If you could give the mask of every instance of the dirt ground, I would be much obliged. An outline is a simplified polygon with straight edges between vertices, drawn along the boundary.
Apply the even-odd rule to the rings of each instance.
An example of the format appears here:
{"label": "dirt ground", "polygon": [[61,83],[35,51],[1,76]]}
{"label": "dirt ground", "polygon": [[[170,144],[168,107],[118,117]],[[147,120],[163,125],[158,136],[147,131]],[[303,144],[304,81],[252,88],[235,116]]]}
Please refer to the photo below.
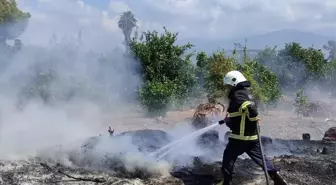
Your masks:
{"label": "dirt ground", "polygon": [[[331,127],[336,125],[336,121],[325,122],[327,117],[318,117],[312,118],[308,117],[298,118],[297,116],[291,108],[284,108],[281,110],[271,110],[264,114],[261,115],[262,122],[261,123],[261,129],[262,135],[268,136],[273,138],[288,139],[302,139],[302,133],[310,133],[311,139],[318,140],[322,138],[326,130]],[[195,109],[183,111],[171,111],[167,113],[165,117],[151,118],[145,118],[140,114],[127,115],[121,114],[118,118],[114,117],[114,119],[112,122],[108,117],[104,122],[105,127],[108,125],[112,125],[116,132],[117,133],[129,130],[147,129],[151,129],[168,130],[182,124],[188,124],[193,116]],[[224,125],[217,128],[223,138],[227,129]],[[223,113],[221,116],[222,117],[226,116]],[[115,120],[120,120],[117,124]]]}

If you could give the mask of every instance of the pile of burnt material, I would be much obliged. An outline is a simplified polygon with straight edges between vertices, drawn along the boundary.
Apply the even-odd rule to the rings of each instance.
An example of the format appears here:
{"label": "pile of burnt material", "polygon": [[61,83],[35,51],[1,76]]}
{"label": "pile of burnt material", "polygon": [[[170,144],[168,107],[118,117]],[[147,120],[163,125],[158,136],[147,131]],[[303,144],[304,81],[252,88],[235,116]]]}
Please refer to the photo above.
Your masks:
{"label": "pile of burnt material", "polygon": [[[284,156],[277,157],[272,160],[278,167],[282,169],[282,173],[289,183],[300,184],[335,184],[332,178],[335,178],[336,170],[336,157],[335,152],[336,144],[325,142],[322,140],[315,141],[310,139],[310,133],[305,133],[302,140],[288,140],[274,139],[267,137],[261,137],[264,148],[266,151],[275,146],[286,148],[292,154],[296,154],[306,157]],[[175,166],[171,173],[174,179],[178,178],[186,185],[191,184],[195,185],[200,184],[205,185],[218,182],[221,178],[221,173],[220,169],[221,165],[220,159],[216,162],[203,161],[203,156],[193,156],[195,164],[186,166]],[[143,130],[131,131],[116,135],[111,135],[111,140],[123,137],[130,137],[133,144],[138,147],[139,152],[150,153],[172,142],[173,138],[167,133],[160,130],[154,130],[147,129]],[[234,179],[234,184],[246,184],[250,183],[265,184],[263,171],[248,158],[246,159],[238,159],[235,169],[236,173]],[[197,142],[200,147],[205,146],[205,148],[213,150],[213,152],[222,155],[227,140],[230,132],[225,133],[226,138],[225,143],[221,142],[217,131],[209,131],[198,138]],[[109,159],[114,162],[107,162],[109,167],[119,172],[119,176],[130,178],[134,177],[139,178],[151,178],[151,174],[147,173],[146,169],[137,169],[134,173],[130,173],[125,170],[122,163]],[[82,146],[90,150],[94,150],[96,144],[99,143],[99,137],[89,139],[89,144]],[[334,136],[336,130],[333,127],[326,132],[326,137]],[[157,185],[161,184],[158,180]]]}
{"label": "pile of burnt material", "polygon": [[216,104],[212,103],[207,103],[203,104],[200,104],[196,109],[192,118],[191,124],[194,128],[199,129],[201,129],[207,126],[212,123],[212,119],[214,119],[214,117],[219,116],[224,112],[226,107],[223,104],[219,103]]}
{"label": "pile of burnt material", "polygon": [[328,129],[325,133],[323,139],[323,141],[332,142],[336,142],[336,127],[332,127]]}

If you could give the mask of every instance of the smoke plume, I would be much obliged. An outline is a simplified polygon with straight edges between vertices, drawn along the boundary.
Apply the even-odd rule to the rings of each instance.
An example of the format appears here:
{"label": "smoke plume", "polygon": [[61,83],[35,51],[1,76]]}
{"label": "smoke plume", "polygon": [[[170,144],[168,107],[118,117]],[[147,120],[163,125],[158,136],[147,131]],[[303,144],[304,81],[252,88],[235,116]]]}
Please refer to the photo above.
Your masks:
{"label": "smoke plume", "polygon": [[[55,155],[54,151],[58,150],[57,145],[64,148],[77,147],[87,138],[107,131],[108,126],[113,126],[117,121],[113,122],[112,112],[117,115],[116,110],[130,110],[138,105],[135,89],[142,84],[138,74],[139,62],[124,55],[123,37],[117,25],[116,18],[112,18],[92,7],[88,7],[79,1],[18,1],[19,8],[25,11],[29,11],[32,15],[24,33],[17,38],[20,42],[19,49],[12,46],[14,40],[7,40],[6,47],[1,47],[0,63],[1,67],[0,78],[0,109],[1,113],[0,132],[0,159],[22,159],[42,154],[48,148],[49,153]],[[109,121],[109,125],[103,124],[107,116]]]}

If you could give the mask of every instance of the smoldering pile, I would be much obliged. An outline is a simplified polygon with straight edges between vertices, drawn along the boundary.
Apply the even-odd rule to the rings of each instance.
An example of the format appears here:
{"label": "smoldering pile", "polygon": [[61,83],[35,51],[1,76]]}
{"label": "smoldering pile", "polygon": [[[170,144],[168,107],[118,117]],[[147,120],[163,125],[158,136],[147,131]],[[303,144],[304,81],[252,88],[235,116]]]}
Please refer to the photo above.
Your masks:
{"label": "smoldering pile", "polygon": [[100,136],[89,138],[84,144],[80,150],[75,152],[71,152],[69,158],[72,164],[84,168],[99,169],[112,172],[119,177],[136,178],[145,178],[169,174],[170,168],[171,168],[170,164],[164,161],[158,161],[150,156],[148,155],[154,151],[169,143],[171,140],[166,132],[158,130],[140,130],[136,131],[132,131],[124,132],[120,134],[112,136],[113,132],[110,136]]}

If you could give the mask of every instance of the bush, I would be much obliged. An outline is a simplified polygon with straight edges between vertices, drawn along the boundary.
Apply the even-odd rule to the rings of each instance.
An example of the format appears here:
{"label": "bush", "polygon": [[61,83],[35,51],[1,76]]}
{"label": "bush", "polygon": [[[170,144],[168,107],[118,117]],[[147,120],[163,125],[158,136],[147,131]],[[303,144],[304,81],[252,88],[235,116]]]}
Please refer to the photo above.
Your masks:
{"label": "bush", "polygon": [[196,85],[197,78],[196,75],[196,68],[192,64],[190,58],[192,55],[186,51],[194,46],[188,43],[188,44],[180,46],[175,44],[178,34],[169,32],[164,27],[164,33],[160,35],[155,31],[150,32],[150,31],[143,33],[140,40],[133,39],[130,45],[131,52],[140,61],[143,72],[143,78],[145,82],[140,92],[140,99],[147,111],[152,112],[161,112],[169,106],[178,102],[183,103],[183,100],[188,99]]}
{"label": "bush", "polygon": [[224,87],[223,83],[223,79],[226,73],[227,73],[232,70],[237,69],[239,65],[236,60],[235,60],[231,57],[226,56],[225,52],[223,51],[219,51],[214,53],[209,58],[208,56],[205,68],[205,84],[204,86],[208,95],[208,98],[209,102],[213,102],[217,99],[221,97],[226,96],[228,92],[226,88]]}
{"label": "bush", "polygon": [[308,97],[304,95],[304,90],[305,89],[301,88],[296,92],[296,96],[294,104],[296,114],[300,117],[302,117],[305,112],[307,111],[308,107]]}
{"label": "bush", "polygon": [[281,97],[281,93],[280,86],[277,76],[265,66],[256,61],[251,61],[245,64],[245,65],[250,67],[252,70],[253,78],[252,82],[255,82],[254,86],[259,89],[256,89],[254,94],[258,95],[258,99],[260,99],[263,103],[270,104],[274,103]]}
{"label": "bush", "polygon": [[312,47],[304,48],[298,43],[293,42],[286,44],[284,49],[277,51],[268,47],[257,55],[256,60],[265,65],[269,69],[276,74],[279,79],[280,84],[282,89],[287,90],[295,90],[312,82],[319,82],[319,84],[324,85],[324,82],[320,81],[327,77],[327,69],[328,63],[324,56],[323,52],[319,49],[316,49]]}
{"label": "bush", "polygon": [[240,70],[252,84],[251,90],[253,95],[256,100],[266,104],[271,103],[280,98],[280,89],[277,76],[266,67],[260,63],[249,59],[246,53],[247,50],[245,46],[244,64],[240,64],[234,57],[227,56],[224,51],[218,51],[209,56],[204,52],[198,53],[196,57],[196,67],[191,62],[190,58],[192,55],[186,51],[192,48],[192,44],[188,44],[180,46],[175,44],[178,34],[169,32],[164,27],[164,33],[160,35],[155,31],[151,32],[150,31],[143,33],[140,40],[133,39],[130,46],[133,55],[140,61],[143,73],[144,84],[140,91],[140,97],[142,104],[150,113],[161,114],[166,110],[168,106],[175,105],[175,109],[180,105],[186,104],[194,96],[201,97],[201,85],[205,89],[209,102],[215,102],[219,98],[226,96],[228,92],[223,83],[224,74],[232,70]]}
{"label": "bush", "polygon": [[14,39],[20,36],[25,30],[28,24],[28,20],[31,16],[30,13],[21,11],[22,10],[18,9],[17,4],[15,0],[0,0],[0,26],[1,24],[0,31],[0,44],[8,39]]}
{"label": "bush", "polygon": [[[266,67],[260,63],[256,61],[250,60],[246,53],[246,48],[245,46],[244,63],[242,64],[238,63],[234,56],[232,57],[226,56],[225,52],[216,52],[211,56],[206,59],[207,62],[203,62],[197,61],[199,63],[205,64],[205,82],[205,89],[207,90],[208,96],[209,101],[212,102],[221,97],[227,96],[228,91],[223,84],[223,79],[226,73],[232,70],[236,70],[241,71],[244,75],[251,83],[251,92],[255,100],[259,102],[267,104],[272,103],[276,101],[280,98],[281,94],[277,76]],[[204,60],[204,58],[198,57]]]}
{"label": "bush", "polygon": [[168,82],[164,83],[160,82],[153,81],[155,82],[147,81],[143,86],[140,91],[140,97],[142,105],[146,108],[147,108],[148,112],[155,115],[164,113],[166,109],[167,105],[171,104],[174,98],[175,98],[174,95],[176,92],[175,84],[172,82]]}

